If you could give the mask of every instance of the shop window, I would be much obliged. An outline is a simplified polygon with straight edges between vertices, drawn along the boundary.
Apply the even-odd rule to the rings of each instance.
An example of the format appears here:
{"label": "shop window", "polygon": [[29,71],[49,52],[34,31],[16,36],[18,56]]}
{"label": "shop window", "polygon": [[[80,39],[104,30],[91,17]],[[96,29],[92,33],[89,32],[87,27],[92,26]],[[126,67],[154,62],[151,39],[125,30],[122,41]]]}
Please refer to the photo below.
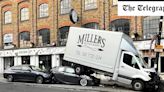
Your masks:
{"label": "shop window", "polygon": [[61,0],[61,4],[60,2],[61,6],[61,14],[65,14],[70,12],[71,8],[71,0]]}
{"label": "shop window", "polygon": [[61,46],[65,46],[67,41],[69,30],[69,26],[65,26],[67,27],[63,27],[59,29],[59,45]]}
{"label": "shop window", "polygon": [[38,45],[41,46],[46,46],[50,44],[50,33],[49,29],[42,29],[38,31]]}
{"label": "shop window", "polygon": [[143,38],[146,39],[152,39],[153,36],[157,34],[158,34],[159,30],[159,23],[160,17],[153,16],[149,17],[151,16],[147,17],[144,17],[143,22]]}
{"label": "shop window", "polygon": [[123,32],[124,33],[128,35],[129,35],[130,29],[130,23],[129,19],[119,19],[112,21],[110,26],[110,30],[115,31]]}
{"label": "shop window", "polygon": [[51,68],[51,55],[40,55],[39,58],[39,68],[40,68],[45,71],[49,71]]}
{"label": "shop window", "polygon": [[45,4],[41,4],[39,7],[39,17],[42,18],[43,17],[47,17],[48,15],[48,4],[44,3]]}
{"label": "shop window", "polygon": [[99,24],[94,22],[92,23],[88,23],[83,25],[84,28],[90,28],[95,29],[99,29]]}
{"label": "shop window", "polygon": [[21,32],[19,36],[20,42],[20,47],[26,47],[30,45],[30,33],[28,32]]}
{"label": "shop window", "polygon": [[4,23],[7,24],[12,22],[12,15],[11,11],[6,11],[4,14]]}
{"label": "shop window", "polygon": [[22,8],[21,11],[21,15],[20,13],[21,17],[21,21],[24,21],[29,19],[29,9],[27,8]]}
{"label": "shop window", "polygon": [[30,56],[23,56],[21,58],[22,60],[22,64],[30,64]]}
{"label": "shop window", "polygon": [[97,8],[97,0],[85,0],[85,10],[88,10]]}
{"label": "shop window", "polygon": [[14,66],[14,57],[4,57],[4,69],[6,69],[12,66]]}

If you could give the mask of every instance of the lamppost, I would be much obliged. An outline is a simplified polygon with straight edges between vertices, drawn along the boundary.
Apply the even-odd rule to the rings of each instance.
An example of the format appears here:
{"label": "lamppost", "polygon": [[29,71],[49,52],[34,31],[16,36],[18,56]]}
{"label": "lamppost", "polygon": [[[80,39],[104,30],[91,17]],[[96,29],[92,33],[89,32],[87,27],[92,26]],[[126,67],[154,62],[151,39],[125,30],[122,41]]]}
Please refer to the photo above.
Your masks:
{"label": "lamppost", "polygon": [[[159,29],[159,33],[157,37],[157,45],[160,45],[161,38],[162,28],[163,16],[160,17]],[[160,52],[156,52],[156,63],[157,67],[156,65],[156,71],[158,71],[158,64],[159,56]]]}

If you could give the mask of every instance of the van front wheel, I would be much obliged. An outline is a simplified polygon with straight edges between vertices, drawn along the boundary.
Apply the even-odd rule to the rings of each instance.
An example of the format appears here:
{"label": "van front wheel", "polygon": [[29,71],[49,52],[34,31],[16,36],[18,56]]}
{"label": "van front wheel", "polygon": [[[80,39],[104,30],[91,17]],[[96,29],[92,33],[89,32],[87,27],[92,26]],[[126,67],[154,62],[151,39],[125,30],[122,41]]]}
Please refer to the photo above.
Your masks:
{"label": "van front wheel", "polygon": [[143,90],[144,88],[144,82],[141,80],[135,80],[132,82],[132,86],[134,90],[139,91]]}

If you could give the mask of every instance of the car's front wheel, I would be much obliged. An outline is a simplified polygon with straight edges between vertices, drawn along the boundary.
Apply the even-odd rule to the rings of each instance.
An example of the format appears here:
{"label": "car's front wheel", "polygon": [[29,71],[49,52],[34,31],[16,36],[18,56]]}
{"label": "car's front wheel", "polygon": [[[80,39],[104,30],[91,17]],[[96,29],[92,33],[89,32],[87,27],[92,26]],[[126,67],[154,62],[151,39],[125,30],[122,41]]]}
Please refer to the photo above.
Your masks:
{"label": "car's front wheel", "polygon": [[87,79],[83,78],[80,80],[80,85],[83,86],[87,86],[88,82]]}
{"label": "car's front wheel", "polygon": [[38,76],[36,79],[36,83],[41,84],[42,84],[44,80],[42,76]]}
{"label": "car's front wheel", "polygon": [[12,82],[14,78],[13,77],[12,75],[8,75],[7,77],[7,81],[10,82]]}

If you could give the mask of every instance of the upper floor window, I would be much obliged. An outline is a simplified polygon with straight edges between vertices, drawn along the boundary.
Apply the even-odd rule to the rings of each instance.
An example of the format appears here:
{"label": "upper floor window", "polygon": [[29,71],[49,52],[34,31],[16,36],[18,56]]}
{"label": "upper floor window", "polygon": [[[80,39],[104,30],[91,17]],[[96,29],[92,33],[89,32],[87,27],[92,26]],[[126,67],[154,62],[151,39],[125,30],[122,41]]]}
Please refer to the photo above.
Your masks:
{"label": "upper floor window", "polygon": [[88,23],[83,25],[83,27],[87,28],[98,29],[99,29],[99,24],[94,22],[92,23]]}
{"label": "upper floor window", "polygon": [[27,8],[22,8],[21,11],[21,21],[24,21],[29,19],[29,9]]}
{"label": "upper floor window", "polygon": [[12,22],[12,15],[11,11],[6,11],[4,14],[4,23],[7,24]]}
{"label": "upper floor window", "polygon": [[112,5],[117,5],[118,1],[119,0],[112,0]]}
{"label": "upper floor window", "polygon": [[67,41],[69,30],[69,26],[66,26],[59,29],[60,30],[58,36],[59,34],[59,42],[60,40],[59,45],[61,46],[65,46]]}
{"label": "upper floor window", "polygon": [[38,31],[38,45],[41,46],[45,46],[49,44],[50,44],[50,33],[49,29],[42,29]]}
{"label": "upper floor window", "polygon": [[71,8],[71,0],[62,0],[61,3],[61,14],[65,14],[70,12]]}
{"label": "upper floor window", "polygon": [[146,39],[151,39],[154,35],[158,34],[159,30],[159,21],[160,17],[152,16],[150,17],[145,17],[143,20],[143,38]]}
{"label": "upper floor window", "polygon": [[128,35],[129,35],[130,31],[130,23],[129,19],[119,19],[112,21],[110,26],[110,30],[115,31],[119,31],[124,33]]}
{"label": "upper floor window", "polygon": [[29,41],[30,41],[30,33],[28,32],[21,32],[20,35],[20,40]]}
{"label": "upper floor window", "polygon": [[97,8],[97,0],[85,0],[85,10],[93,9]]}
{"label": "upper floor window", "polygon": [[30,44],[30,32],[21,32],[19,35],[20,43],[20,47],[28,47]]}
{"label": "upper floor window", "polygon": [[45,4],[41,4],[39,7],[39,17],[47,17],[48,15],[48,4],[44,3]]}

